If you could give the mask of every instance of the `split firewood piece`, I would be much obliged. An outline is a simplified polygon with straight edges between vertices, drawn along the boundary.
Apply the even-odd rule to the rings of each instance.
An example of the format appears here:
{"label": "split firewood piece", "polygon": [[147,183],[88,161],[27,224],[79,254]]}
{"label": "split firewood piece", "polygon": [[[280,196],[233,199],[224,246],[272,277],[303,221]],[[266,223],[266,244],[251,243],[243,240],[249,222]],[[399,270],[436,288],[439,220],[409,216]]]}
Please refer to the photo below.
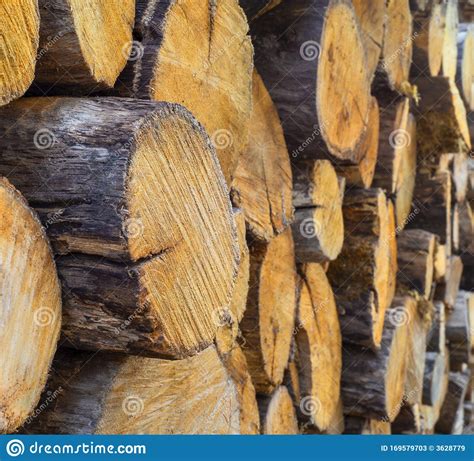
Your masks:
{"label": "split firewood piece", "polygon": [[274,8],[280,4],[282,0],[239,0],[239,3],[245,12],[249,22],[256,19],[263,14],[264,14]]}
{"label": "split firewood piece", "polygon": [[447,0],[445,7],[445,27],[442,51],[442,72],[443,76],[448,77],[451,81],[455,80],[457,68],[457,39],[459,24],[459,19],[458,0]]}
{"label": "split firewood piece", "polygon": [[293,435],[298,434],[298,425],[295,411],[291,397],[285,386],[278,386],[270,396],[260,396],[258,399],[260,414],[262,433],[266,435]]}
{"label": "split firewood piece", "polygon": [[224,176],[229,186],[240,155],[247,149],[252,103],[252,47],[245,15],[236,0],[211,1],[175,0],[165,2],[150,0],[138,0],[134,34],[137,38],[134,58],[130,60],[119,78],[116,90],[121,95],[184,104],[203,125],[214,143]]}
{"label": "split firewood piece", "polygon": [[[360,26],[351,1],[347,0],[297,0],[284,2],[252,23],[251,29],[256,56],[255,63],[278,109],[289,150],[293,158],[328,158],[328,153],[339,159],[350,160],[358,164],[358,147],[362,143],[367,125],[371,98],[370,93],[370,79]],[[347,72],[347,62],[351,62],[351,71]]]}
{"label": "split firewood piece", "polygon": [[269,395],[282,381],[289,358],[291,342],[295,322],[297,281],[294,257],[294,247],[290,227],[283,232],[266,244],[253,244],[250,249],[250,268],[249,291],[246,311],[240,324],[243,338],[242,348],[246,356],[252,378],[257,392]]}
{"label": "split firewood piece", "polygon": [[360,416],[347,415],[344,419],[344,434],[363,435],[387,435],[391,434],[390,422],[375,419],[367,418]]}
{"label": "split firewood piece", "polygon": [[435,254],[434,273],[434,279],[437,283],[443,281],[446,273],[447,262],[446,245],[443,245],[438,242],[436,248]]}
{"label": "split firewood piece", "polygon": [[56,252],[58,268],[63,287],[64,319],[64,336],[76,347],[89,350],[99,349],[156,354],[177,358],[196,353],[212,343],[217,331],[216,311],[229,307],[237,273],[238,247],[228,192],[208,137],[189,112],[179,105],[112,98],[83,99],[63,98],[26,98],[14,102],[0,111],[0,130],[3,134],[0,152],[0,173],[4,173],[38,211]]}
{"label": "split firewood piece", "polygon": [[462,254],[465,252],[469,252],[472,246],[474,238],[474,219],[472,210],[468,200],[460,203],[456,203],[453,210],[453,248],[455,252],[459,252]]}
{"label": "split firewood piece", "polygon": [[260,418],[255,389],[250,376],[245,356],[240,347],[236,346],[223,358],[223,362],[233,380],[237,390],[237,398],[239,403],[240,413],[240,429],[239,433],[245,435],[260,434]]}
{"label": "split firewood piece", "polygon": [[380,129],[377,164],[373,182],[373,186],[383,188],[389,196],[393,197],[396,208],[397,226],[400,230],[405,226],[407,218],[410,212],[415,184],[416,166],[416,123],[409,111],[410,103],[408,98],[402,98],[398,103],[391,102],[380,110]]}
{"label": "split firewood piece", "polygon": [[300,267],[302,278],[297,313],[296,331],[295,338],[297,349],[297,364],[300,387],[300,398],[297,402],[301,415],[302,420],[307,421],[321,432],[327,431],[336,419],[337,409],[340,392],[340,381],[342,361],[341,354],[341,335],[337,311],[333,293],[323,268],[319,264],[311,263]]}
{"label": "split firewood piece", "polygon": [[449,375],[449,383],[446,397],[441,409],[439,418],[435,428],[438,433],[453,434],[461,434],[463,429],[463,408],[464,400],[469,383],[471,373],[468,368],[461,372],[451,372]]}
{"label": "split firewood piece", "polygon": [[458,294],[458,298],[463,296],[467,305],[468,315],[469,321],[471,326],[470,328],[471,350],[474,354],[474,331],[473,327],[474,319],[474,292],[461,290]]}
{"label": "split firewood piece", "polygon": [[54,372],[48,382],[47,391],[55,395],[54,405],[47,406],[26,428],[27,433],[85,434],[237,434],[241,432],[241,402],[238,387],[222,362],[215,348],[211,346],[193,357],[180,360],[167,360],[102,352],[96,353],[75,352],[63,350],[57,356],[53,365]]}
{"label": "split firewood piece", "polygon": [[[407,303],[414,303],[414,305],[407,307],[405,318],[399,318],[398,321],[407,321],[409,328],[407,350],[407,371],[404,389],[403,404],[410,406],[414,406],[422,403],[422,394],[424,375],[425,360],[427,345],[427,334],[432,322],[433,312],[425,307],[425,301],[421,301],[417,302],[414,298],[408,297]],[[426,303],[428,307],[432,307],[431,303]],[[412,317],[407,316],[411,313]]]}
{"label": "split firewood piece", "polygon": [[427,351],[439,353],[443,352],[446,344],[446,338],[445,334],[446,328],[446,319],[445,304],[441,301],[437,301],[433,302],[434,312],[432,325],[428,333],[427,340]]}
{"label": "split firewood piece", "polygon": [[400,411],[395,419],[391,425],[391,434],[417,434],[421,432],[421,405],[417,404],[409,404],[405,402],[401,407]]}
{"label": "split firewood piece", "polygon": [[473,87],[474,77],[474,28],[470,25],[463,25],[463,26],[458,35],[458,49],[457,72],[456,74],[458,86],[463,97],[468,110],[473,111],[474,109],[474,91]]}
{"label": "split firewood piece", "polygon": [[361,27],[362,37],[367,56],[367,65],[369,78],[372,78],[379,63],[381,55],[384,38],[384,33],[386,17],[386,0],[353,0],[352,2]]}
{"label": "split firewood piece", "polygon": [[60,286],[51,250],[45,232],[36,215],[30,208],[21,194],[4,179],[0,179],[0,259],[1,263],[0,292],[0,347],[2,354],[0,365],[2,371],[0,381],[0,433],[14,432],[32,412],[38,401],[46,382],[50,366],[55,352],[61,325],[61,299]]}
{"label": "split firewood piece", "polygon": [[422,404],[431,406],[436,410],[435,413],[439,413],[447,391],[449,372],[449,352],[445,346],[442,353],[430,352],[426,352],[424,375],[422,400]]}
{"label": "split firewood piece", "polygon": [[435,234],[419,229],[407,229],[400,233],[397,240],[398,250],[398,262],[397,285],[398,289],[404,292],[415,291],[426,299],[430,299],[430,295],[432,290],[434,267],[434,256],[438,238]]}
{"label": "split firewood piece", "polygon": [[39,5],[41,20],[39,49],[34,83],[31,90],[36,95],[52,94],[87,95],[91,93],[112,88],[129,58],[133,59],[134,45],[132,34],[135,11],[135,0],[129,0],[63,0],[39,0]]}
{"label": "split firewood piece", "polygon": [[38,0],[11,0],[0,5],[0,15],[2,19],[2,53],[0,57],[0,106],[4,105],[24,94],[31,84],[34,78],[39,37],[40,18],[38,8]]}
{"label": "split firewood piece", "polygon": [[244,314],[246,308],[249,285],[249,278],[250,260],[249,251],[246,240],[246,226],[244,214],[241,209],[234,208],[233,211],[234,220],[237,228],[237,237],[240,251],[239,266],[236,280],[229,308],[223,307],[214,311],[215,319],[218,323],[218,329],[216,335],[216,343],[218,350],[221,355],[226,355],[234,349],[239,332],[239,324]]}
{"label": "split firewood piece", "polygon": [[423,174],[418,174],[415,186],[414,197],[416,197],[413,207],[413,218],[407,222],[406,228],[411,229],[422,229],[438,235],[440,239],[440,244],[446,244],[447,253],[451,254],[452,228],[452,215],[451,211],[452,197],[452,188],[451,175],[446,172],[441,172],[433,177]]}
{"label": "split firewood piece", "polygon": [[305,161],[299,163],[294,169],[293,203],[295,207],[295,219],[292,225],[296,259],[299,263],[314,262],[321,263],[336,259],[342,249],[344,238],[344,226],[342,210],[342,196],[339,181],[334,168],[328,160]]}
{"label": "split firewood piece", "polygon": [[446,281],[437,285],[434,297],[437,300],[442,300],[446,305],[448,309],[452,309],[455,305],[460,286],[461,279],[463,271],[463,264],[460,256],[450,256],[448,263]]}
{"label": "split firewood piece", "polygon": [[425,77],[416,78],[413,83],[417,86],[420,96],[420,103],[414,110],[417,120],[417,154],[420,163],[435,158],[443,153],[466,151],[470,149],[471,145],[466,109],[455,83],[445,77]]}
{"label": "split firewood piece", "polygon": [[350,194],[345,196],[343,206],[345,233],[344,246],[340,255],[329,267],[328,276],[336,297],[343,340],[369,347],[379,347],[382,335],[385,313],[392,300],[396,276],[396,247],[395,240],[396,234],[392,208],[388,206],[385,194],[381,189],[353,189]]}
{"label": "split firewood piece", "polygon": [[450,364],[452,370],[459,369],[463,363],[470,363],[471,351],[471,325],[467,299],[464,292],[460,292],[457,297],[452,311],[448,316],[446,324],[446,336],[450,353]]}
{"label": "split firewood piece", "polygon": [[382,60],[377,71],[376,80],[376,86],[388,86],[391,90],[395,90],[402,93],[406,92],[409,86],[408,82],[413,50],[412,29],[412,17],[409,5],[409,0],[387,0],[382,55]]}
{"label": "split firewood piece", "polygon": [[348,184],[367,188],[371,187],[375,172],[378,155],[380,119],[379,106],[376,98],[372,96],[369,112],[368,124],[366,134],[359,148],[361,159],[357,165],[350,162],[337,161],[334,164],[337,174],[345,178]]}
{"label": "split firewood piece", "polygon": [[439,158],[438,165],[429,166],[426,161],[424,161],[422,167],[428,166],[427,171],[431,171],[435,174],[442,171],[450,172],[452,177],[453,189],[453,195],[457,202],[463,202],[466,198],[469,185],[469,163],[467,154],[464,152],[459,152],[457,153],[452,153],[442,154]]}
{"label": "split firewood piece", "polygon": [[391,308],[385,314],[385,326],[380,349],[376,351],[349,345],[344,345],[341,387],[341,393],[344,406],[344,412],[348,414],[385,420],[389,422],[393,421],[398,414],[403,397],[408,363],[407,351],[410,329],[410,322],[414,315],[413,308],[415,304],[408,298],[395,298]]}
{"label": "split firewood piece", "polygon": [[445,23],[446,7],[442,4],[440,0],[433,0],[430,8],[423,11],[419,10],[413,12],[413,60],[411,68],[411,76],[427,75],[432,76],[438,76],[441,70],[443,55],[443,47],[445,32]]}
{"label": "split firewood piece", "polygon": [[289,156],[277,111],[258,73],[254,70],[253,81],[253,108],[250,123],[250,132],[248,146],[241,155],[233,178],[232,189],[232,197],[235,204],[243,209],[249,231],[254,238],[268,241],[275,235],[282,232],[290,223],[293,218],[292,195],[292,176]]}

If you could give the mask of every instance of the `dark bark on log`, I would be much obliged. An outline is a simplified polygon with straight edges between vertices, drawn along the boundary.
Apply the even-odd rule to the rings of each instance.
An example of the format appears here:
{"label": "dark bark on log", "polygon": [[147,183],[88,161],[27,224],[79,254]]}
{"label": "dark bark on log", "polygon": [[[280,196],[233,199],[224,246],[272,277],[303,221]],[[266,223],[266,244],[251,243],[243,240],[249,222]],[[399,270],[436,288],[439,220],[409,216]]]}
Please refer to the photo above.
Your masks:
{"label": "dark bark on log", "polygon": [[[344,0],[298,0],[284,2],[251,24],[251,31],[256,54],[255,63],[279,111],[288,147],[293,158],[327,158],[333,157],[359,162],[354,156],[366,130],[370,101],[370,80],[367,74],[365,52],[359,26],[351,2]],[[351,75],[343,71],[348,59],[352,63]],[[330,92],[333,99],[329,102]]]}
{"label": "dark bark on log", "polygon": [[399,413],[394,421],[391,425],[391,434],[415,434],[420,433],[421,427],[420,405],[416,404],[409,404],[405,403],[401,408]]}
{"label": "dark bark on log", "polygon": [[[462,372],[451,372],[449,375],[449,382],[447,394],[441,410],[439,419],[436,425],[436,431],[441,433],[450,434],[460,434],[462,430],[462,423],[459,425],[460,413],[462,414],[464,400],[468,386],[471,374],[468,369]],[[463,420],[462,415],[460,420]]]}
{"label": "dark bark on log", "polygon": [[112,98],[83,99],[63,98],[24,98],[2,109],[0,116],[0,131],[4,133],[0,143],[0,173],[8,176],[37,210],[52,242],[63,287],[64,313],[64,336],[76,346],[90,350],[101,349],[155,354],[176,357],[192,354],[210,345],[214,339],[217,328],[214,312],[217,306],[225,308],[229,305],[235,281],[238,258],[235,227],[227,190],[208,136],[187,110],[177,105]]}
{"label": "dark bark on log", "polygon": [[447,318],[446,327],[446,338],[448,342],[448,346],[450,351],[450,364],[453,370],[461,367],[463,363],[470,363],[471,353],[471,327],[467,300],[463,291],[457,297],[452,311]]}

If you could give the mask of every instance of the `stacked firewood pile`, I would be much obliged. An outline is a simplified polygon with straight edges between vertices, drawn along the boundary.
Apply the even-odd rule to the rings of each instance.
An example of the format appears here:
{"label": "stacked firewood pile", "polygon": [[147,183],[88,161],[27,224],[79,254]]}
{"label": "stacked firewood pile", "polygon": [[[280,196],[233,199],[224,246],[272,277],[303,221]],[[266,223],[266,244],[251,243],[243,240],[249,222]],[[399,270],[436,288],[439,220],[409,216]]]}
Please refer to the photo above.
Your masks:
{"label": "stacked firewood pile", "polygon": [[106,0],[7,0],[0,5],[0,351],[0,432],[88,434],[92,433],[145,434],[281,434],[460,433],[471,423],[474,406],[472,377],[474,337],[474,161],[470,144],[474,134],[474,30],[470,25],[474,8],[470,0],[240,0]]}

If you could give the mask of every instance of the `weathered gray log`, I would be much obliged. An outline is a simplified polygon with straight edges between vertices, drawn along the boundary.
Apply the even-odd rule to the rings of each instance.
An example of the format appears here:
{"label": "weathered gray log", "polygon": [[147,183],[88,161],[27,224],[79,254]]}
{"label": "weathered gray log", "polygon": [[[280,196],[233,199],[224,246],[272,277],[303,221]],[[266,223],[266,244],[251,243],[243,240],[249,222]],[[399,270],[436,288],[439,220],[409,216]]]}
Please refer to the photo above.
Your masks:
{"label": "weathered gray log", "polygon": [[239,252],[228,193],[214,151],[204,130],[183,107],[171,104],[113,98],[82,99],[64,98],[24,98],[2,108],[0,115],[0,174],[6,175],[38,212],[57,255],[57,264],[63,288],[64,318],[64,336],[76,347],[91,350],[101,349],[156,354],[177,357],[195,353],[213,342],[218,326],[215,309],[228,309],[234,286]]}
{"label": "weathered gray log", "polygon": [[422,404],[440,408],[445,396],[447,385],[447,379],[449,371],[449,356],[446,348],[442,353],[430,352],[426,353],[424,376]]}
{"label": "weathered gray log", "polygon": [[395,298],[393,306],[386,312],[384,332],[380,349],[376,351],[360,348],[356,346],[344,345],[343,350],[343,361],[341,387],[341,393],[345,413],[353,415],[382,419],[389,422],[393,421],[398,413],[402,402],[408,362],[407,357],[407,346],[410,327],[410,320],[414,314],[410,309],[414,306],[410,303],[405,304],[406,300]]}
{"label": "weathered gray log", "polygon": [[439,419],[435,427],[437,432],[448,434],[460,434],[462,431],[462,426],[463,418],[462,414],[464,401],[470,378],[471,373],[469,369],[467,369],[461,372],[451,372],[449,375],[449,381],[447,394],[442,406]]}
{"label": "weathered gray log", "polygon": [[450,353],[450,364],[452,370],[458,369],[464,363],[470,363],[471,351],[471,326],[467,300],[463,291],[457,297],[452,310],[448,316],[446,324],[446,336]]}
{"label": "weathered gray log", "polygon": [[427,352],[433,352],[440,353],[444,350],[446,343],[446,338],[445,334],[446,328],[446,323],[445,304],[441,301],[434,301],[434,314],[432,324],[427,336]]}

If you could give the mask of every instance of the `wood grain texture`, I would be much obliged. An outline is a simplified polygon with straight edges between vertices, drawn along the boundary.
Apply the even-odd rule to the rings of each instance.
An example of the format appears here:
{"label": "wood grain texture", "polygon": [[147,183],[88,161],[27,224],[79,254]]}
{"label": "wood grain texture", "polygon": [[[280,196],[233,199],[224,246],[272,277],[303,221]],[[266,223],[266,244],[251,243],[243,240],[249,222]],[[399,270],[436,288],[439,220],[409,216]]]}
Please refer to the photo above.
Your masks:
{"label": "wood grain texture", "polygon": [[38,211],[58,258],[57,262],[63,287],[64,308],[64,336],[76,346],[90,350],[144,351],[148,353],[179,357],[195,353],[211,344],[217,331],[216,310],[228,308],[237,271],[238,248],[228,193],[212,147],[202,128],[184,107],[170,104],[109,98],[87,99],[55,98],[27,98],[4,107],[0,116],[0,129],[5,133],[0,158],[0,172],[6,174]]}
{"label": "wood grain texture", "polygon": [[26,201],[8,181],[2,178],[0,184],[0,347],[2,351],[0,382],[0,433],[15,432],[31,414],[39,399],[47,378],[52,360],[55,352],[61,326],[61,297],[60,286],[51,249],[44,230],[37,216],[29,207]]}

